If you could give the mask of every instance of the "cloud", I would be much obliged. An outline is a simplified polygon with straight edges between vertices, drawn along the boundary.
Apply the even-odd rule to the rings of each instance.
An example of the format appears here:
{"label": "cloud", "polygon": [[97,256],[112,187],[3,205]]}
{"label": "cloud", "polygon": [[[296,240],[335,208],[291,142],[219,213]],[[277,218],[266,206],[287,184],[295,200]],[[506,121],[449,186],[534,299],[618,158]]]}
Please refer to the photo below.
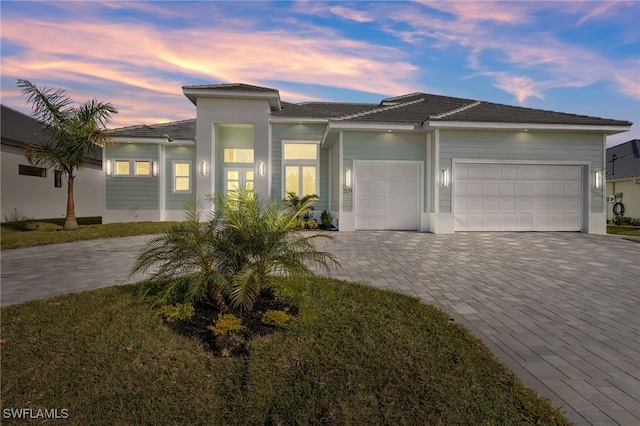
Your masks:
{"label": "cloud", "polygon": [[111,100],[123,107],[120,117],[140,107],[143,114],[153,107],[164,111],[168,99],[178,98],[182,101],[169,102],[184,109],[187,102],[179,89],[183,84],[229,82],[259,83],[277,80],[393,95],[409,92],[417,69],[401,50],[371,43],[343,38],[330,32],[307,29],[305,34],[284,30],[242,32],[219,27],[182,29],[163,28],[149,23],[133,25],[96,19],[77,22],[49,22],[33,19],[3,21],[2,39],[21,47],[18,53],[4,57],[1,65],[2,75],[39,81],[63,81],[82,84],[106,87],[123,87],[115,95],[129,96]]}
{"label": "cloud", "polygon": [[372,22],[374,19],[370,14],[363,11],[353,9],[341,6],[334,6],[329,9],[333,14],[340,17],[344,19],[351,20],[360,23]]}

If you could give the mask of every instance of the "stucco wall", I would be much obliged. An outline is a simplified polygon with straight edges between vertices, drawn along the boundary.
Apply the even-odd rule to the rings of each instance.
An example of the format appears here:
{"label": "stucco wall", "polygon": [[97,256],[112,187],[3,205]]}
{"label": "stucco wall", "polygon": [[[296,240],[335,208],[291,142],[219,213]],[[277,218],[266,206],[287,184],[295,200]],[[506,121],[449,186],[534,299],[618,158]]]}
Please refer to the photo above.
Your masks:
{"label": "stucco wall", "polygon": [[[607,181],[607,188],[606,195],[610,196],[618,193],[622,193],[622,197],[615,200],[623,203],[625,210],[624,216],[634,218],[640,218],[640,183],[636,183],[636,179],[640,179],[640,178],[634,178],[620,181]],[[610,220],[614,217],[613,210],[614,203],[607,203],[607,220]]]}
{"label": "stucco wall", "polygon": [[[30,218],[38,219],[66,217],[67,192],[67,179],[63,176],[61,188],[54,188],[54,170],[48,170],[46,178],[18,175],[19,164],[29,165],[22,150],[2,145],[1,160],[1,204],[2,220],[6,217],[10,219],[15,212]],[[104,175],[100,166],[90,165],[78,171],[74,183],[74,192],[75,212],[77,217],[102,216],[104,204]]]}

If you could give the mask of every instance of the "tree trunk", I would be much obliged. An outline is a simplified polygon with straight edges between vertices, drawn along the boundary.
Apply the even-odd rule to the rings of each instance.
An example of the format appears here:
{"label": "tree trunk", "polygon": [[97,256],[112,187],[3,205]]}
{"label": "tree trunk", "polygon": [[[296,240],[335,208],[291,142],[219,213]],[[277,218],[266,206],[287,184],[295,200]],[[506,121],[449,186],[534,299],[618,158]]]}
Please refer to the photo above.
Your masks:
{"label": "tree trunk", "polygon": [[68,184],[67,203],[67,207],[66,216],[63,228],[65,230],[74,230],[78,228],[78,226],[75,215],[75,209],[73,193],[74,176],[69,175]]}

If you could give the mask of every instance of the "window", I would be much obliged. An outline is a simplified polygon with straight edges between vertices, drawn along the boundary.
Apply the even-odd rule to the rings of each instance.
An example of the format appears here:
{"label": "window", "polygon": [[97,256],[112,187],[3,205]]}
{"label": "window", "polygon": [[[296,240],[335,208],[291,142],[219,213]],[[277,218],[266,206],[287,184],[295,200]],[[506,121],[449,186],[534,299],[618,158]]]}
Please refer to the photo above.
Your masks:
{"label": "window", "polygon": [[254,191],[254,173],[253,169],[239,169],[235,168],[233,169],[225,169],[225,193],[236,192],[238,189],[243,188],[248,191]]}
{"label": "window", "polygon": [[138,176],[147,176],[151,175],[151,162],[149,161],[137,161],[136,159],[135,164],[135,175]]}
{"label": "window", "polygon": [[19,164],[19,175],[31,176],[38,177],[46,178],[46,173],[47,169],[45,168]]}
{"label": "window", "polygon": [[285,193],[292,192],[301,196],[318,194],[318,171],[319,167],[318,160],[319,156],[318,151],[318,144],[314,143],[284,143],[283,147],[284,179],[284,187]]}
{"label": "window", "polygon": [[54,173],[54,187],[57,188],[61,188],[62,186],[62,176],[63,172],[60,170],[55,170]]}
{"label": "window", "polygon": [[150,177],[152,173],[152,161],[146,159],[142,160],[132,159],[113,159],[114,168],[113,166],[114,171],[113,176],[120,177],[128,177],[132,176],[141,177]]}
{"label": "window", "polygon": [[225,148],[223,151],[225,163],[254,163],[254,149],[243,149],[229,148]]}
{"label": "window", "polygon": [[187,161],[174,161],[172,169],[173,169],[173,192],[180,192],[191,193],[191,162]]}
{"label": "window", "polygon": [[116,160],[114,161],[115,167],[114,166],[115,176],[129,176],[130,174],[131,167],[130,166],[130,161],[128,160]]}

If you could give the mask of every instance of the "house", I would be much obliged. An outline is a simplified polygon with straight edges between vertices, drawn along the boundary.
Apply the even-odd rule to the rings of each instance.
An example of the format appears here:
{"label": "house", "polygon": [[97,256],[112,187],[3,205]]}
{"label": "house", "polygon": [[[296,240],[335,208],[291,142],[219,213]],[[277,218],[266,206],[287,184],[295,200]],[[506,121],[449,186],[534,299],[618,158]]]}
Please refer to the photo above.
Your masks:
{"label": "house", "polygon": [[606,192],[608,200],[607,213],[607,220],[611,220],[617,215],[635,218],[640,218],[640,139],[635,139],[607,149],[606,154]]}
{"label": "house", "polygon": [[[25,218],[35,219],[62,218],[66,217],[67,189],[67,182],[62,172],[32,165],[25,157],[25,151],[28,145],[40,143],[46,135],[43,124],[35,119],[3,105],[0,111],[1,125],[0,129],[1,149],[1,212],[3,221]],[[101,155],[95,158],[88,158],[86,167],[78,171],[74,186],[75,213],[77,217],[102,216],[104,204],[104,174],[102,170],[102,160]]]}
{"label": "house", "polygon": [[525,108],[424,93],[413,93],[381,100],[377,104],[315,102],[283,103],[277,89],[241,84],[183,86],[183,93],[196,107],[196,119],[153,126],[131,126],[109,132],[118,145],[105,149],[104,161],[107,167],[104,222],[182,219],[185,202],[211,193],[222,193],[241,187],[253,188],[263,199],[284,197],[287,192],[319,194],[315,212],[329,211],[340,231],[367,230],[414,230],[441,233],[460,231],[574,231],[606,233],[606,205],[603,174],[606,136],[630,130],[631,122]]}

